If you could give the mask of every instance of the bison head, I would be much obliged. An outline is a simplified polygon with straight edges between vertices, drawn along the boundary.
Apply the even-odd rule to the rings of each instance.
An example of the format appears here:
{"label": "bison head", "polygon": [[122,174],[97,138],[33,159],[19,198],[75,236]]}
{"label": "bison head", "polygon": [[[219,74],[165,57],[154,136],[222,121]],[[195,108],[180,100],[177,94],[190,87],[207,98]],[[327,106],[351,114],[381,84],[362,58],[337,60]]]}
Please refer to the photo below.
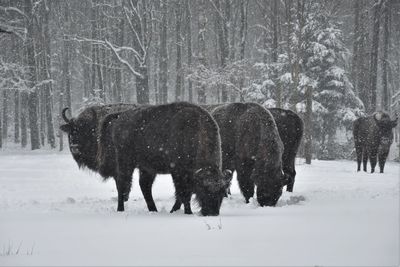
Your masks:
{"label": "bison head", "polygon": [[377,127],[378,125],[379,131],[379,136],[381,137],[381,141],[382,141],[387,144],[391,143],[390,139],[392,141],[393,137],[392,129],[397,126],[397,122],[398,118],[397,117],[397,113],[395,119],[391,120],[390,116],[386,113],[381,111],[379,112],[374,113],[374,117]]}
{"label": "bison head", "polygon": [[250,180],[253,180],[257,186],[257,190],[256,193],[258,202],[260,206],[275,206],[277,202],[282,194],[282,190],[284,186],[288,183],[288,176],[283,173],[281,167],[277,165],[273,167],[268,165],[268,162],[264,168],[256,167],[251,175]]}
{"label": "bison head", "polygon": [[84,111],[76,118],[68,119],[66,115],[68,108],[64,108],[62,112],[62,117],[66,123],[66,124],[60,126],[60,129],[68,134],[69,143],[69,147],[72,154],[74,158],[80,167],[87,167],[95,171],[97,167],[96,161],[97,145],[96,124],[97,126],[96,115],[92,109],[88,109]]}
{"label": "bison head", "polygon": [[196,182],[195,187],[196,198],[201,208],[201,214],[204,216],[215,216],[219,215],[219,211],[223,200],[230,185],[232,178],[232,173],[229,169],[221,173],[220,169],[211,167],[205,167],[207,168],[202,168],[196,171],[194,175],[194,179]]}

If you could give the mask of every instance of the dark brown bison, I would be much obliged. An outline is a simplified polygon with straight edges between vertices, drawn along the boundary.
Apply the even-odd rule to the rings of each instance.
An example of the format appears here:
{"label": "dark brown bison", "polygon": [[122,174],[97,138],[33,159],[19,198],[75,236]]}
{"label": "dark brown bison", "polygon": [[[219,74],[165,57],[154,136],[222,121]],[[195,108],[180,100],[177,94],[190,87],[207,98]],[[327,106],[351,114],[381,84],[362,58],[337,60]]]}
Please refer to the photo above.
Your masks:
{"label": "dark brown bison", "polygon": [[[270,112],[261,106],[255,103],[230,103],[232,104],[206,105],[202,106],[208,110],[217,122],[220,128],[223,165],[223,169],[236,170],[240,189],[245,198],[246,204],[254,194],[254,188],[257,184],[257,200],[261,206],[274,206],[277,202],[282,193],[282,188],[288,181],[288,175],[283,175],[282,170],[282,162],[283,146],[274,120]],[[177,200],[172,211],[179,209],[180,204]]]}
{"label": "dark brown bison", "polygon": [[268,110],[270,111],[276,123],[280,137],[283,143],[284,151],[282,157],[282,163],[283,171],[288,179],[286,190],[290,192],[293,192],[294,183],[296,174],[295,165],[295,160],[298,149],[300,145],[303,134],[304,126],[302,119],[294,112],[290,110],[283,109],[277,108],[269,108]]}
{"label": "dark brown bison", "polygon": [[[303,134],[304,126],[302,119],[294,112],[290,110],[283,109],[277,108],[268,108],[274,119],[277,126],[280,137],[284,147],[284,151],[282,157],[282,165],[283,171],[288,179],[288,183],[286,189],[288,192],[293,192],[294,183],[296,174],[295,167],[295,160],[301,141]],[[203,107],[209,111],[213,115],[214,110],[222,104],[215,104],[213,105],[204,105]]]}
{"label": "dark brown bison", "polygon": [[201,208],[201,215],[218,215],[219,211],[226,189],[229,185],[232,176],[230,171],[221,172],[221,145],[218,125],[208,112],[200,107],[189,103],[180,102],[165,105],[141,107],[122,112],[109,115],[104,119],[101,127],[98,154],[99,173],[105,178],[114,177],[118,192],[118,211],[124,211],[124,200],[130,191],[133,170],[138,167],[140,171],[140,178],[139,183],[149,210],[157,210],[152,197],[151,188],[157,173],[171,173],[176,191],[176,199],[184,204],[185,214],[191,214],[190,200],[192,193],[196,193],[196,198]]}
{"label": "dark brown bison", "polygon": [[219,125],[221,134],[221,147],[223,155],[223,169],[236,170],[240,189],[245,198],[247,204],[252,196],[253,198],[255,185],[257,186],[257,200],[261,206],[275,206],[282,193],[282,187],[286,184],[282,170],[282,160],[283,146],[275,121],[270,112],[261,106],[255,103],[231,103],[216,108],[212,111],[212,115]]}
{"label": "dark brown bison", "polygon": [[96,163],[97,147],[98,133],[100,122],[103,120],[105,116],[111,113],[129,109],[134,107],[137,105],[123,104],[113,104],[109,105],[100,105],[86,108],[75,118],[68,119],[65,114],[68,108],[64,108],[62,112],[62,116],[66,124],[60,126],[60,129],[68,134],[69,146],[72,156],[80,168],[86,167],[93,171],[97,171],[97,161]]}
{"label": "dark brown bison", "polygon": [[397,119],[391,120],[390,116],[384,112],[380,111],[373,114],[373,115],[356,119],[353,124],[353,133],[357,158],[357,171],[360,171],[361,167],[361,161],[363,161],[363,169],[366,173],[368,158],[370,161],[371,169],[371,173],[374,173],[378,157],[379,161],[380,172],[383,173],[386,160],[389,152],[390,146],[393,141],[393,133],[392,129],[397,125]]}

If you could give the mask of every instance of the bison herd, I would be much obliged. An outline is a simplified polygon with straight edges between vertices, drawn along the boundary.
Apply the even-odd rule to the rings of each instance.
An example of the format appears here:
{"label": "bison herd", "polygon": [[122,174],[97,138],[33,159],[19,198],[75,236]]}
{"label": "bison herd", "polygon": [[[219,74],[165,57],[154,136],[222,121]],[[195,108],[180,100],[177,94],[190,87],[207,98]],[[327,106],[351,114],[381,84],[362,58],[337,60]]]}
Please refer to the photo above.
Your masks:
{"label": "bison herd", "polygon": [[[260,206],[275,206],[285,185],[287,191],[292,192],[296,176],[295,159],[303,134],[303,122],[297,114],[289,110],[275,108],[267,109],[255,103],[236,103],[200,106],[184,102],[161,105],[116,104],[94,106],[85,109],[75,118],[66,118],[67,107],[61,112],[66,124],[60,126],[61,130],[68,134],[70,151],[79,166],[97,172],[105,179],[112,177],[115,181],[118,194],[118,211],[124,211],[124,203],[128,200],[132,182],[132,175],[135,168],[139,168],[139,184],[149,211],[158,211],[152,196],[152,186],[157,174],[171,174],[175,188],[175,203],[170,212],[178,211],[183,204],[185,214],[192,214],[190,203],[191,198],[194,193],[202,215],[206,216],[219,215],[221,204],[229,190],[233,171],[237,172],[238,184],[246,202],[256,193],[257,200]],[[354,137],[357,153],[358,171],[363,157],[365,172],[368,158],[371,162],[371,172],[375,169],[377,154],[379,158],[379,164],[382,172],[393,137],[392,128],[397,124],[386,113],[377,112],[373,116],[359,119],[354,122]]]}

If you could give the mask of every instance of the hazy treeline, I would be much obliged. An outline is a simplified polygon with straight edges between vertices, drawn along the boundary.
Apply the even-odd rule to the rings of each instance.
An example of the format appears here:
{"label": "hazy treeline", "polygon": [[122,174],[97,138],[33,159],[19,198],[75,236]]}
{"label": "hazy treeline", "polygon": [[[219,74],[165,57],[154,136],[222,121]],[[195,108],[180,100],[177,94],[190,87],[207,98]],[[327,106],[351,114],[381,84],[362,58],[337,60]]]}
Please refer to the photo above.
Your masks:
{"label": "hazy treeline", "polygon": [[23,147],[30,145],[31,150],[46,146],[54,148],[63,146],[62,136],[58,129],[61,108],[68,106],[76,114],[80,108],[99,103],[163,103],[182,100],[198,103],[219,103],[237,101],[255,101],[265,106],[289,108],[301,114],[305,122],[304,152],[310,160],[312,152],[319,158],[332,157],[336,158],[348,153],[348,145],[338,142],[338,132],[348,132],[355,117],[381,109],[390,111],[395,104],[400,83],[400,1],[392,0],[327,1],[295,0],[195,0],[109,0],[0,0],[0,93],[1,117],[0,145],[18,143]]}

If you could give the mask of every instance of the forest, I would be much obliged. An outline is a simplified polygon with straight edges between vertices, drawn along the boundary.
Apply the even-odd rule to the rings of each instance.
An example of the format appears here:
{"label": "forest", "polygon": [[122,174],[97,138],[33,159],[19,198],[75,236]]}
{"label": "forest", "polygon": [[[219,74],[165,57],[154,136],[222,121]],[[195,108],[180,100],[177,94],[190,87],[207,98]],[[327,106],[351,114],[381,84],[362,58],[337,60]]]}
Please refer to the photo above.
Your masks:
{"label": "forest", "polygon": [[394,115],[400,107],[400,0],[317,1],[305,0],[155,0],[151,1],[141,0],[0,0],[0,148],[51,149],[64,150],[65,138],[59,128],[62,119],[60,114],[63,107],[70,107],[70,115],[76,115],[85,107],[101,104],[117,103],[159,104],[177,101],[186,101],[201,104],[250,101],[259,103],[266,107],[278,107],[292,110],[301,115],[306,126],[300,155],[321,159],[353,158],[352,122],[358,117],[383,109]]}

